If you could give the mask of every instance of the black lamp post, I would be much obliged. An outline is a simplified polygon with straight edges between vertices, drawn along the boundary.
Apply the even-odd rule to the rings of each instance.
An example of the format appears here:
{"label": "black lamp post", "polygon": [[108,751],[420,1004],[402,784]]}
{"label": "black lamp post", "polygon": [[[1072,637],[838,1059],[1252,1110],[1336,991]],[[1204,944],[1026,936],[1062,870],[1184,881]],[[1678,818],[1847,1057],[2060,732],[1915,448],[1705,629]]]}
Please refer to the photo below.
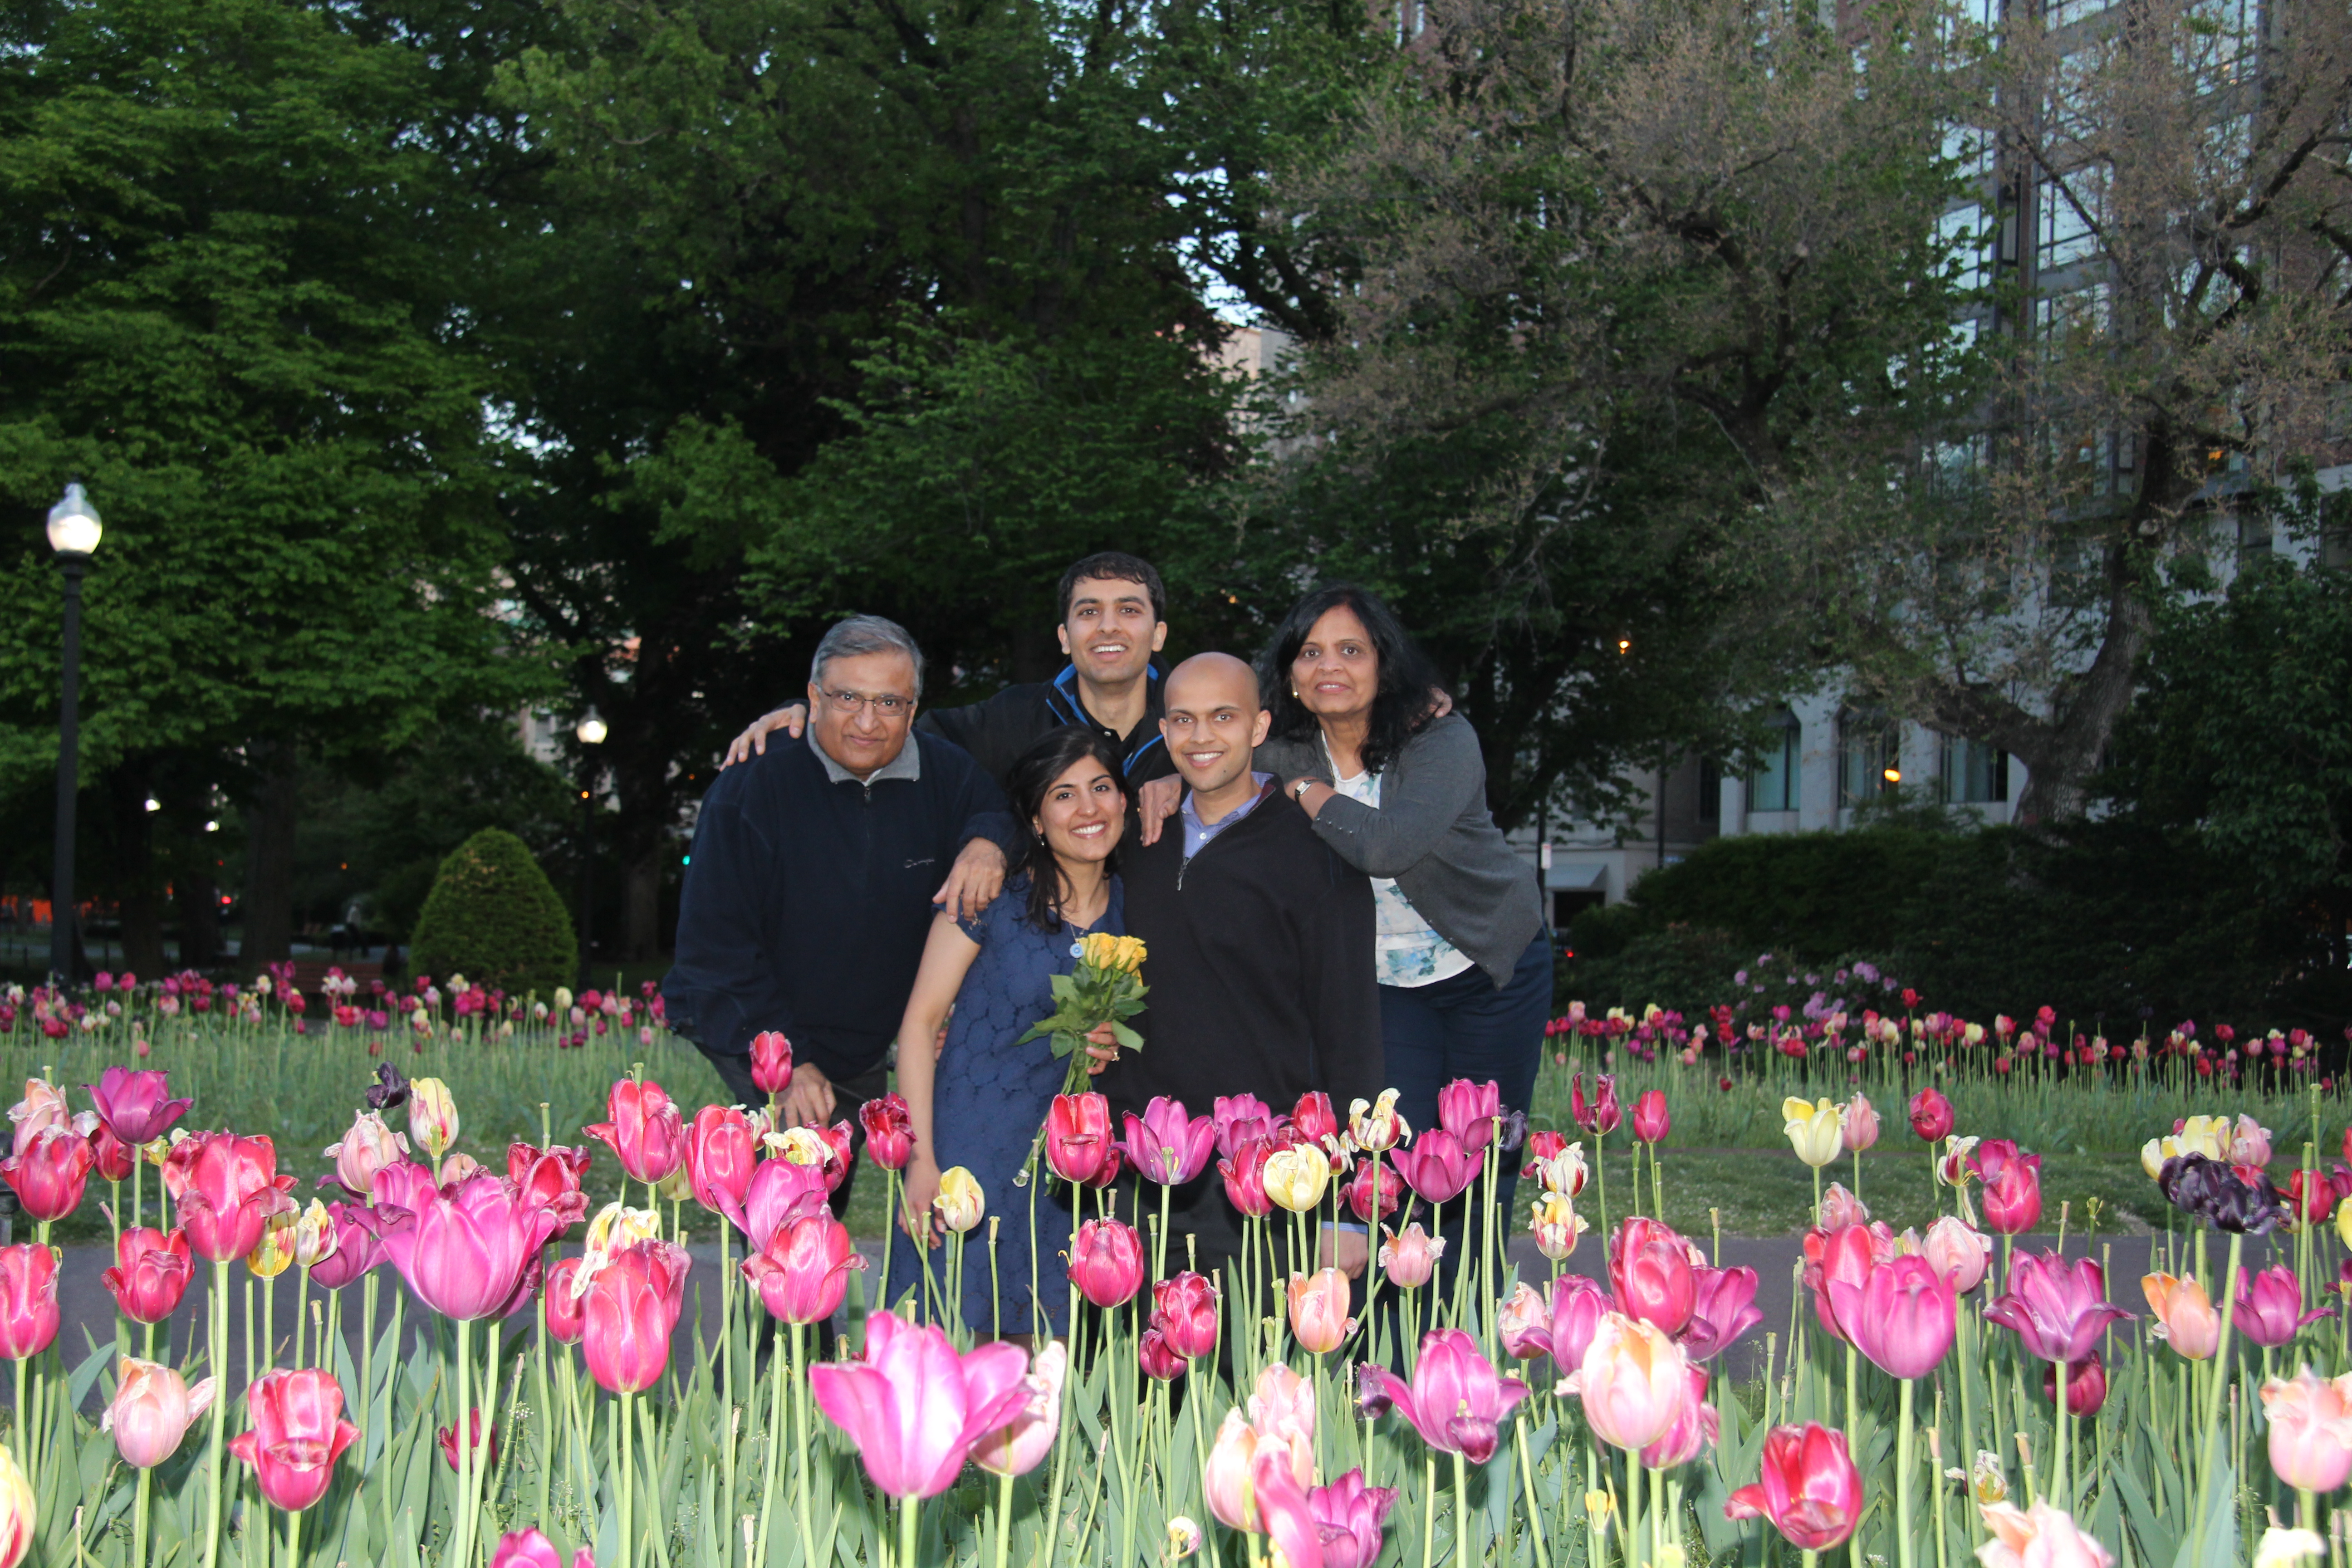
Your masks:
{"label": "black lamp post", "polygon": [[[592,922],[593,832],[593,787],[595,770],[590,752],[584,752],[580,793],[583,811],[579,880],[581,963],[580,984],[584,990],[591,983],[593,963]],[[608,733],[605,722],[592,710],[575,726],[575,737],[586,749],[602,745]]]}
{"label": "black lamp post", "polygon": [[47,512],[47,533],[63,577],[62,689],[53,876],[51,975],[53,984],[67,984],[79,978],[75,961],[75,850],[78,780],[78,688],[80,632],[81,582],[102,532],[100,519],[79,483],[69,483],[63,498]]}

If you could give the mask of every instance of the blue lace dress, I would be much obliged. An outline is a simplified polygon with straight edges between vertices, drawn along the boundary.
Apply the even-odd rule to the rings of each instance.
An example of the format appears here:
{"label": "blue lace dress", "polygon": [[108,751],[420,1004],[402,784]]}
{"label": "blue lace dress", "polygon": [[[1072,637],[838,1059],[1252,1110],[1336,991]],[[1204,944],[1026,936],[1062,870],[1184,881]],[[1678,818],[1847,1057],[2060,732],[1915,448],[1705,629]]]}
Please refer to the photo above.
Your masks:
{"label": "blue lace dress", "polygon": [[[960,989],[935,1074],[933,1100],[934,1155],[941,1172],[961,1164],[986,1193],[987,1215],[1000,1220],[995,1246],[996,1292],[992,1294],[987,1219],[964,1237],[961,1300],[963,1323],[978,1334],[1033,1332],[1032,1264],[1052,1332],[1066,1331],[1067,1274],[1064,1260],[1072,1230],[1066,1194],[1055,1195],[1053,1182],[1014,1184],[1068,1068],[1045,1037],[1013,1043],[1054,1010],[1050,977],[1075,970],[1077,938],[1095,931],[1124,935],[1122,883],[1113,876],[1103,919],[1084,929],[1066,923],[1048,934],[1026,920],[1027,878],[1011,879],[980,916],[959,925],[981,947]],[[924,1284],[924,1263],[907,1237],[894,1226],[888,1261],[887,1297],[895,1302],[911,1284],[918,1285],[917,1301],[936,1300],[938,1317],[945,1318],[950,1241],[929,1251],[929,1284]],[[1030,1247],[1033,1192],[1036,1245]]]}

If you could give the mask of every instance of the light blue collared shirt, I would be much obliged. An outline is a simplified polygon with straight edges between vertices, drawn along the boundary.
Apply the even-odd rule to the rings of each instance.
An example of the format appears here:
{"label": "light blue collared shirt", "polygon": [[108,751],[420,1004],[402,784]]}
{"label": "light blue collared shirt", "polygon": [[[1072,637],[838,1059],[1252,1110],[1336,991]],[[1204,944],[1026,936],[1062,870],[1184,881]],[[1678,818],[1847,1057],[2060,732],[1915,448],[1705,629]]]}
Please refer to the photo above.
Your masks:
{"label": "light blue collared shirt", "polygon": [[1203,823],[1196,812],[1193,792],[1187,791],[1181,803],[1181,814],[1184,830],[1184,859],[1188,861],[1218,835],[1247,816],[1265,796],[1266,786],[1275,780],[1272,773],[1253,771],[1251,776],[1256,790],[1247,801],[1215,823]]}

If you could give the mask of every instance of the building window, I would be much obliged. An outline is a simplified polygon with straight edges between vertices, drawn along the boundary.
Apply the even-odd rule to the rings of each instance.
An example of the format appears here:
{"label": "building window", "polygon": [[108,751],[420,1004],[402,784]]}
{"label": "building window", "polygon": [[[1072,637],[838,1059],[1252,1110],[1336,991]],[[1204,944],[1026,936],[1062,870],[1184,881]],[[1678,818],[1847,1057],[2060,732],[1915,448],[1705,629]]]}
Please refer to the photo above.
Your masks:
{"label": "building window", "polygon": [[1854,708],[1842,711],[1839,720],[1840,806],[1852,807],[1874,797],[1900,782],[1900,730],[1883,711],[1874,708]]}
{"label": "building window", "polygon": [[1763,751],[1760,765],[1749,775],[1747,783],[1748,810],[1752,813],[1794,811],[1799,808],[1799,773],[1801,729],[1794,714],[1783,709],[1775,721],[1776,731]]}
{"label": "building window", "polygon": [[1987,742],[1947,736],[1942,740],[1940,767],[1942,797],[1948,804],[1970,805],[2000,803],[2007,801],[2008,752]]}
{"label": "building window", "polygon": [[1698,768],[1697,815],[1703,837],[1710,837],[1721,833],[1722,771],[1718,763],[1703,758]]}

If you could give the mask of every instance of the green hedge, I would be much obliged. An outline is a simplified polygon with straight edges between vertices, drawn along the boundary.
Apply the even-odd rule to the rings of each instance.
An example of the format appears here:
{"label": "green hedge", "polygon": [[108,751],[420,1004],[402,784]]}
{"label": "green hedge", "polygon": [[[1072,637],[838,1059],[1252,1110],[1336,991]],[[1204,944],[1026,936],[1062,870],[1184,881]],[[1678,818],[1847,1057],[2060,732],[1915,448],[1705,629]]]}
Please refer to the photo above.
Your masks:
{"label": "green hedge", "polygon": [[518,995],[534,991],[543,997],[572,981],[579,961],[572,926],[562,900],[522,840],[503,829],[484,828],[446,856],[417,921],[410,952],[413,971],[445,978],[454,973]]}
{"label": "green hedge", "polygon": [[[2201,848],[2193,836],[2117,823],[2087,823],[2053,832],[2000,827],[1970,832],[1895,825],[1846,832],[1741,837],[1718,840],[1637,882],[1631,903],[1587,912],[1570,931],[1560,994],[1595,1007],[1657,1003],[1686,1012],[1738,999],[1800,1005],[1815,991],[1858,999],[1864,987],[1834,977],[1862,963],[1922,994],[1922,1005],[1985,1019],[1999,1011],[2023,1017],[2043,1004],[2084,1026],[2135,1033],[2144,1018],[2162,1028],[2183,1018],[2339,1030],[2352,1015],[2352,984],[2315,966],[2307,922],[2257,898],[2240,868]],[[1881,981],[1867,991],[1882,1008],[1890,1005]]]}

